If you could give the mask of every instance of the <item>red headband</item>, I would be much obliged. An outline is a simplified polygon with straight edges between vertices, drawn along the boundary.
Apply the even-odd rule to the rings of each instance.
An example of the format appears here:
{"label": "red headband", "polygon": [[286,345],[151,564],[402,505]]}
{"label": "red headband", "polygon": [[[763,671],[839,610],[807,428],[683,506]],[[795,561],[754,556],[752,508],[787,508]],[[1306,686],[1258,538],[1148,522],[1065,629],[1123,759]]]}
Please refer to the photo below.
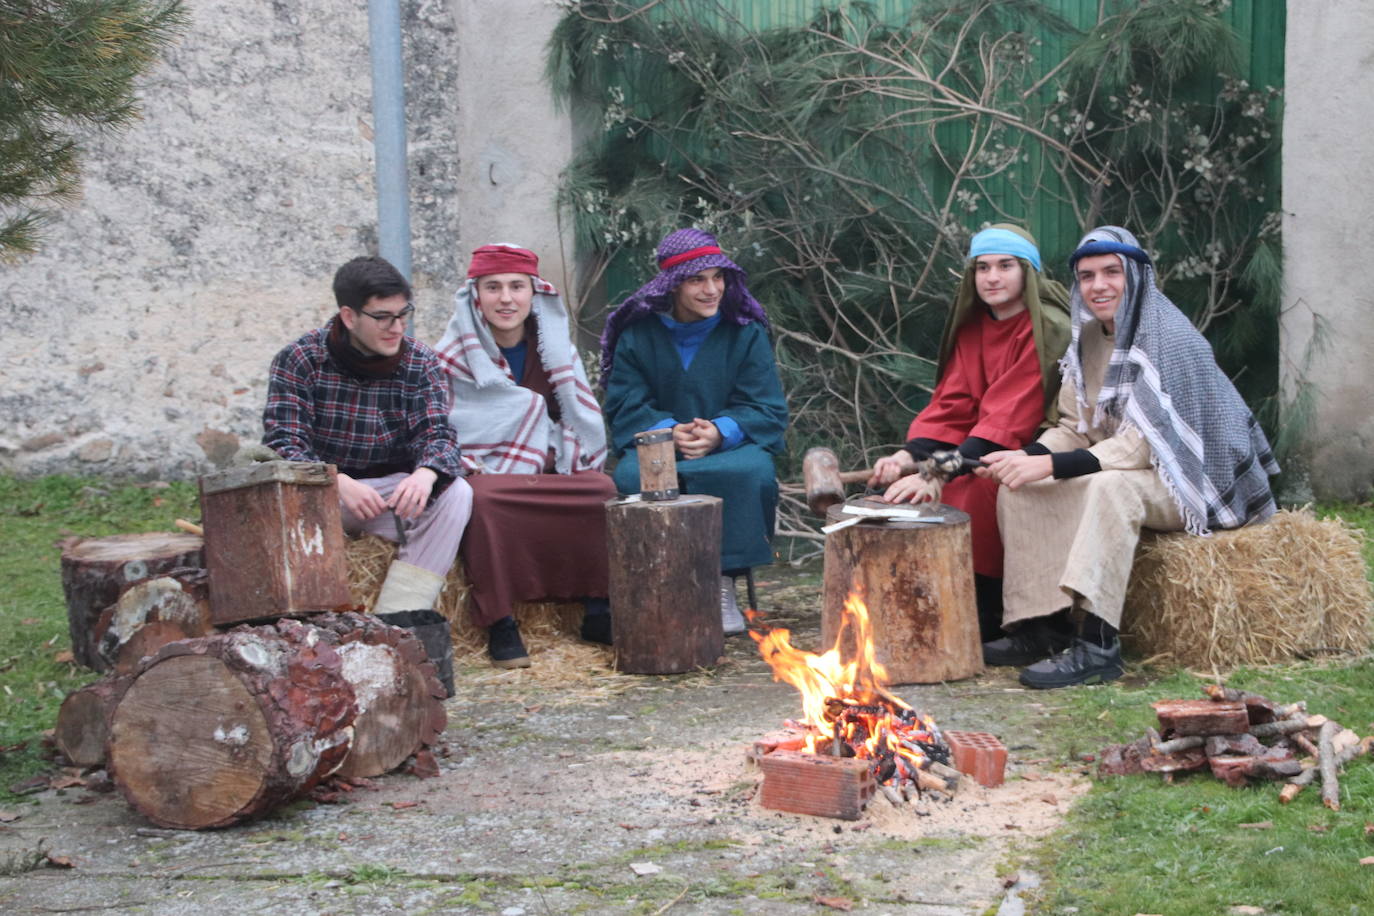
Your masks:
{"label": "red headband", "polygon": [[484,245],[474,250],[467,274],[468,279],[494,274],[507,273],[521,273],[538,277],[538,258],[534,253],[526,249],[505,245]]}
{"label": "red headband", "polygon": [[681,263],[700,257],[708,255],[720,255],[724,253],[717,245],[709,245],[688,250],[671,256],[659,262],[660,270],[666,270]]}

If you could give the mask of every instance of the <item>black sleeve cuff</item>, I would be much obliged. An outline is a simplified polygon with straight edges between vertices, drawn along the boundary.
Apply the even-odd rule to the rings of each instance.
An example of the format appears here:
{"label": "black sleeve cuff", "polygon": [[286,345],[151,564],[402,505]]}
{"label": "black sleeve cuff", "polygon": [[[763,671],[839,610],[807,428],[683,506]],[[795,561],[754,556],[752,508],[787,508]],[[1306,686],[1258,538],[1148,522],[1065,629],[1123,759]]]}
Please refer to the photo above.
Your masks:
{"label": "black sleeve cuff", "polygon": [[929,458],[932,452],[942,450],[950,450],[954,448],[954,444],[927,438],[915,438],[910,440],[905,444],[904,448],[917,462]]}
{"label": "black sleeve cuff", "polygon": [[1028,455],[1034,456],[1051,454],[1051,450],[1041,442],[1035,441],[1028,444],[1022,447],[1022,451]]}
{"label": "black sleeve cuff", "polygon": [[1057,452],[1052,454],[1053,478],[1060,479],[1075,477],[1098,472],[1101,468],[1100,462],[1096,456],[1087,449],[1080,448],[1066,452]]}

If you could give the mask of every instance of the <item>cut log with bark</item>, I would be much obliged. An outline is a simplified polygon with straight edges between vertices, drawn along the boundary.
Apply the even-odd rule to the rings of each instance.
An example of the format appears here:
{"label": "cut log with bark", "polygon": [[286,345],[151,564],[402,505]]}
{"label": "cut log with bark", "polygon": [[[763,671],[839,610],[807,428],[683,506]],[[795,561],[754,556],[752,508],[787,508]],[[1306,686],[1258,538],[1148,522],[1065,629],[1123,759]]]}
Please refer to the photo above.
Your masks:
{"label": "cut log with bark", "polygon": [[1151,704],[1158,717],[1161,733],[1167,737],[1230,735],[1246,733],[1250,725],[1248,714],[1244,703],[1235,701],[1186,700],[1165,700]]}
{"label": "cut log with bark", "polygon": [[222,827],[265,814],[305,792],[338,769],[349,752],[356,709],[355,694],[343,672],[344,663],[333,645],[313,627],[285,619],[272,626],[240,627],[226,633],[172,643],[141,664],[111,716],[108,763],[114,782],[132,806],[157,825],[183,829]]}
{"label": "cut log with bark", "polygon": [[[965,678],[981,673],[983,666],[971,556],[970,517],[956,509],[941,505],[930,512],[944,521],[928,523],[896,519],[887,521],[866,520],[831,533],[826,537],[821,644],[836,645],[844,662],[854,660],[862,649],[854,644],[852,628],[843,628],[845,602],[853,592],[860,591],[868,612],[874,658],[884,667],[889,684],[932,683]],[[876,499],[859,498],[829,508],[826,518],[832,525],[854,516],[843,513],[846,507],[878,509],[893,507]]]}
{"label": "cut log with bark", "polygon": [[1332,743],[1338,728],[1335,723],[1328,721],[1322,725],[1319,733],[1318,744],[1319,753],[1318,764],[1322,779],[1322,794],[1323,804],[1331,810],[1340,810],[1336,752]]}
{"label": "cut log with bark", "polygon": [[420,640],[408,629],[390,626],[369,615],[344,613],[319,615],[310,619],[310,624],[331,635],[343,664],[342,673],[354,689],[357,705],[351,749],[337,774],[345,778],[372,777],[392,771],[413,755],[434,744],[445,729],[447,720],[443,702],[447,694]]}
{"label": "cut log with bark", "polygon": [[636,674],[674,674],[716,664],[724,649],[721,609],[720,544],[723,505],[716,496],[685,495],[674,499],[645,502],[613,499],[606,504],[610,563],[610,603],[616,610],[614,650],[618,670]]}
{"label": "cut log with bark", "polygon": [[73,655],[78,663],[96,670],[106,670],[110,665],[99,653],[100,632],[99,623],[102,615],[130,585],[178,568],[203,566],[203,540],[190,534],[153,532],[81,540],[67,547],[61,555],[61,574],[68,616]]}
{"label": "cut log with bark", "polygon": [[98,629],[101,634],[97,646],[97,653],[105,664],[119,674],[131,674],[143,658],[155,654],[162,646],[178,640],[208,635],[214,631],[209,608],[207,575],[204,569],[188,567],[169,571],[163,575],[136,583],[123,591],[117,601],[102,614]]}
{"label": "cut log with bark", "polygon": [[55,746],[73,765],[80,767],[92,767],[102,765],[105,761],[110,714],[129,683],[127,678],[107,677],[72,692],[65,698],[58,711],[53,738]]}

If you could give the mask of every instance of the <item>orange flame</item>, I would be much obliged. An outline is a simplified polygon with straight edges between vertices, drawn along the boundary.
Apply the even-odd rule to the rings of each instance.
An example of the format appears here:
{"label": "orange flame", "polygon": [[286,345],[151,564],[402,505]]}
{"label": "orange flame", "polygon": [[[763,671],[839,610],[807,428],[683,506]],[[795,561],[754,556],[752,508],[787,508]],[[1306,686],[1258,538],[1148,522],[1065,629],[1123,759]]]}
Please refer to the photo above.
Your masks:
{"label": "orange flame", "polygon": [[[789,629],[776,628],[761,632],[750,630],[763,658],[771,666],[775,680],[793,684],[802,696],[807,752],[818,753],[818,744],[825,742],[828,752],[846,751],[848,755],[891,762],[889,772],[877,774],[883,783],[915,778],[909,770],[926,766],[929,748],[942,742],[933,719],[917,714],[909,705],[886,690],[887,672],[876,657],[867,607],[857,594],[851,593],[845,601],[835,645],[819,656],[792,646]],[[852,657],[846,660],[840,647],[853,645]],[[758,615],[750,613],[751,622],[758,622]]]}

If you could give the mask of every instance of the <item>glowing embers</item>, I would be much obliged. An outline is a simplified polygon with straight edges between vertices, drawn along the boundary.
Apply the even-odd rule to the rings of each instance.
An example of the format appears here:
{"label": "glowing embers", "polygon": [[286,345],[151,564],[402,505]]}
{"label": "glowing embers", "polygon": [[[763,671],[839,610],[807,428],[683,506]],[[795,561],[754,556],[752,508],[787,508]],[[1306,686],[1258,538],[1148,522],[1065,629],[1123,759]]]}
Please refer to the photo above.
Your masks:
{"label": "glowing embers", "polygon": [[[875,658],[867,609],[857,595],[851,594],[845,602],[843,620],[833,648],[819,655],[792,647],[788,629],[750,630],[776,679],[793,684],[802,695],[804,718],[787,722],[785,730],[759,739],[748,756],[758,762],[765,775],[761,803],[769,808],[832,817],[855,819],[876,789],[898,805],[927,789],[951,795],[958,786],[958,773],[947,765],[951,754],[935,722],[887,691],[885,669]],[[843,660],[838,647],[844,644],[849,632],[857,649],[853,659]]]}

